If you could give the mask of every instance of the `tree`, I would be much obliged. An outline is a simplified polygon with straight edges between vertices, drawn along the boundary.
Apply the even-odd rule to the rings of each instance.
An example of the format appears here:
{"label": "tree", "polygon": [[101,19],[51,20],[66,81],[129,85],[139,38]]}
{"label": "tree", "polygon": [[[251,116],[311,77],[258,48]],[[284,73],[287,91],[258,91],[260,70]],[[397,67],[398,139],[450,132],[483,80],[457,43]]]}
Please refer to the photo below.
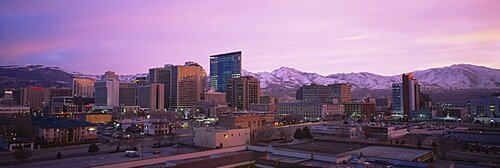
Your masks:
{"label": "tree", "polygon": [[295,140],[296,139],[300,140],[304,138],[304,136],[302,130],[299,128],[297,128],[293,136]]}
{"label": "tree", "polygon": [[58,152],[56,156],[57,159],[61,159],[62,157],[62,156],[61,152]]}
{"label": "tree", "polygon": [[308,139],[313,139],[313,137],[309,129],[307,128],[309,127],[304,127],[302,131],[303,137],[303,138]]}
{"label": "tree", "polygon": [[99,147],[94,143],[93,143],[89,146],[88,153],[92,153],[93,154],[98,152],[99,151]]}
{"label": "tree", "polygon": [[16,151],[13,154],[15,161],[15,163],[18,159],[22,164],[23,160],[24,160],[33,156],[32,152],[28,150],[21,149]]}
{"label": "tree", "polygon": [[122,135],[120,134],[117,138],[113,138],[111,142],[110,144],[109,142],[109,145],[113,145],[116,146],[115,151],[115,152],[119,152],[120,151],[120,147],[125,143],[125,140],[124,140]]}

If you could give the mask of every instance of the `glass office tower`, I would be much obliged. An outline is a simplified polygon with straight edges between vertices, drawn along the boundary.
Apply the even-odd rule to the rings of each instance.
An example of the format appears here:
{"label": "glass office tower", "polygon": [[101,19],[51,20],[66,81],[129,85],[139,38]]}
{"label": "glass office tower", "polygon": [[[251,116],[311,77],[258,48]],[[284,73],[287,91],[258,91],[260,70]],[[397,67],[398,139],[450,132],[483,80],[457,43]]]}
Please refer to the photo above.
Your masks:
{"label": "glass office tower", "polygon": [[210,61],[210,73],[211,85],[217,92],[221,92],[226,93],[227,81],[232,78],[239,78],[241,75],[241,58],[242,52],[238,51],[236,52],[226,53],[224,54],[212,55]]}

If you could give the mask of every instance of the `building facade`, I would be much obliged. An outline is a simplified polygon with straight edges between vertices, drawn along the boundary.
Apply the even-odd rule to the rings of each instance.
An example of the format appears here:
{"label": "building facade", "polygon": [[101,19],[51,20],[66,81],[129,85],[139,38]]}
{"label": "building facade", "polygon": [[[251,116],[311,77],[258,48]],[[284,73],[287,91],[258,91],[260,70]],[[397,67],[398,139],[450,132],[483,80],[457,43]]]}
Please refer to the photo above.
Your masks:
{"label": "building facade", "polygon": [[154,83],[150,84],[141,86],[138,87],[138,93],[137,97],[138,97],[137,101],[138,105],[142,108],[149,108],[151,112],[156,111],[165,111],[164,100],[164,84],[158,83]]}
{"label": "building facade", "polygon": [[226,93],[227,82],[233,78],[238,78],[241,76],[242,60],[242,54],[241,50],[236,52],[233,52],[215,55],[209,56],[211,57],[210,62],[210,70],[211,86],[218,92]]}
{"label": "building facade", "polygon": [[257,78],[249,76],[245,76],[238,78],[233,78],[228,80],[226,93],[226,99],[228,103],[228,106],[234,109],[239,110],[244,110],[242,111],[248,110],[251,104],[258,104],[260,101],[260,84]]}
{"label": "building facade", "polygon": [[164,93],[164,102],[165,108],[171,107],[170,106],[170,91],[171,73],[171,69],[172,65],[166,65],[163,67],[161,67],[149,69],[148,80],[149,83],[160,83],[164,84],[165,88]]}
{"label": "building facade", "polygon": [[20,105],[28,107],[30,107],[32,111],[42,111],[46,106],[50,105],[50,90],[46,88],[36,87],[25,87],[27,88],[23,88],[19,91],[21,92],[20,97]]}
{"label": "building facade", "polygon": [[109,80],[99,81],[95,82],[95,92],[94,90],[95,96],[95,105],[98,106],[107,106],[111,108],[114,107],[118,107],[119,105],[119,81],[116,79],[107,79]]}
{"label": "building facade", "polygon": [[410,120],[410,113],[414,112],[419,109],[419,104],[420,86],[417,81],[410,72],[409,74],[402,74],[402,83],[396,83],[392,85],[393,104],[392,117],[395,119]]}
{"label": "building facade", "polygon": [[278,103],[278,108],[277,113],[282,116],[292,116],[300,119],[306,121],[311,121],[328,120],[334,118],[338,116],[344,116],[344,106],[341,104],[334,104],[314,102],[287,102],[285,103]]}
{"label": "building facade", "polygon": [[353,118],[370,118],[374,117],[375,113],[375,104],[373,103],[344,103],[345,111],[345,116]]}
{"label": "building facade", "polygon": [[197,146],[201,146],[214,149],[215,148],[224,148],[236,146],[241,146],[250,143],[250,128],[234,129],[207,128],[201,127],[203,128],[194,128],[194,142]]}
{"label": "building facade", "polygon": [[78,97],[94,97],[94,87],[95,81],[94,79],[86,78],[80,78],[74,77],[76,78],[72,78],[72,92],[73,96]]}
{"label": "building facade", "polygon": [[122,106],[133,106],[137,104],[136,100],[137,98],[137,83],[129,82],[120,82],[119,87],[119,105]]}
{"label": "building facade", "polygon": [[194,104],[200,101],[203,95],[204,87],[204,80],[206,79],[206,75],[204,70],[199,64],[192,62],[186,62],[186,65],[176,65],[171,68],[171,90],[170,100],[171,109],[178,110],[187,108],[191,108]]}
{"label": "building facade", "polygon": [[351,94],[351,85],[346,83],[336,83],[338,84],[334,84],[328,85],[329,93],[329,102],[335,102],[335,101],[339,103],[347,103],[351,102],[352,97]]}

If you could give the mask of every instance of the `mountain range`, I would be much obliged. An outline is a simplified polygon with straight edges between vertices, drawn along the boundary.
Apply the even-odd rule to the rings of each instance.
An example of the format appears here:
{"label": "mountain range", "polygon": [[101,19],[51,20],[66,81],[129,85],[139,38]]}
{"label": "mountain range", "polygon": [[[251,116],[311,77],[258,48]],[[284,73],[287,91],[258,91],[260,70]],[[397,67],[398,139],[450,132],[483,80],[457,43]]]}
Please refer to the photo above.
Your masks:
{"label": "mountain range", "polygon": [[[335,83],[349,83],[353,86],[353,90],[382,90],[390,89],[391,84],[402,81],[400,75],[384,76],[366,72],[354,73],[338,73],[325,76],[315,73],[303,72],[293,68],[286,67],[282,67],[270,72],[260,72],[254,73],[243,70],[242,75],[248,75],[253,76],[259,79],[263,90],[274,95],[289,95],[301,86],[313,83],[325,85]],[[500,89],[500,69],[495,69],[482,66],[467,64],[454,64],[454,65],[411,72],[424,89]],[[48,87],[60,87],[69,86],[72,77],[87,77],[96,79],[101,75],[87,74],[70,71],[66,71],[58,67],[39,65],[26,65],[22,66],[16,65],[0,66],[0,88],[15,88],[30,85],[34,85]],[[128,75],[119,75],[120,80],[125,81],[130,81],[140,77],[145,77],[148,73],[140,73]]]}
{"label": "mountain range", "polygon": [[[244,70],[243,75],[249,75],[259,78],[262,87],[265,88],[276,84],[288,88],[297,88],[303,85],[314,83],[323,85],[335,83],[350,83],[354,88],[377,89],[389,89],[392,83],[399,82],[401,81],[401,75],[384,76],[366,72],[354,73],[340,73],[324,76],[314,73],[303,72],[289,67],[282,67],[270,72],[264,72],[252,73]],[[449,66],[429,69],[411,72],[414,78],[425,88],[432,89],[436,88],[451,89],[485,89],[500,88],[500,69],[496,69],[468,64],[456,64]]]}

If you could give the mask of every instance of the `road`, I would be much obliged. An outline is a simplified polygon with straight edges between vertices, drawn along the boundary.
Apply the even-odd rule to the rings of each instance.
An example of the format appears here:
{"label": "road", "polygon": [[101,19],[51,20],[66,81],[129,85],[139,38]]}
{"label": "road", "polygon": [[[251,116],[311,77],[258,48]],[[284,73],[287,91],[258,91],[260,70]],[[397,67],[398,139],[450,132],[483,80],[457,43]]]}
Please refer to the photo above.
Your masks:
{"label": "road", "polygon": [[[33,156],[22,162],[36,162],[56,159],[57,153],[60,151],[64,158],[77,157],[90,155],[88,151],[89,144],[82,144],[84,145],[79,145],[59,147],[47,148],[32,151]],[[0,152],[0,166],[10,165],[14,163],[14,158],[12,152]],[[106,154],[106,155],[115,150],[116,146],[109,143],[107,144],[98,144],[100,150],[96,155],[102,154]],[[192,134],[188,131],[182,131],[183,134],[179,135],[176,141],[184,143],[192,143]],[[146,151],[150,149],[157,142],[154,137],[145,137],[143,143],[143,145]],[[125,145],[121,145],[120,149],[125,149]],[[138,146],[140,150],[141,143],[139,141]],[[168,138],[164,138],[164,142],[168,140]],[[120,155],[124,155],[121,152]]]}

